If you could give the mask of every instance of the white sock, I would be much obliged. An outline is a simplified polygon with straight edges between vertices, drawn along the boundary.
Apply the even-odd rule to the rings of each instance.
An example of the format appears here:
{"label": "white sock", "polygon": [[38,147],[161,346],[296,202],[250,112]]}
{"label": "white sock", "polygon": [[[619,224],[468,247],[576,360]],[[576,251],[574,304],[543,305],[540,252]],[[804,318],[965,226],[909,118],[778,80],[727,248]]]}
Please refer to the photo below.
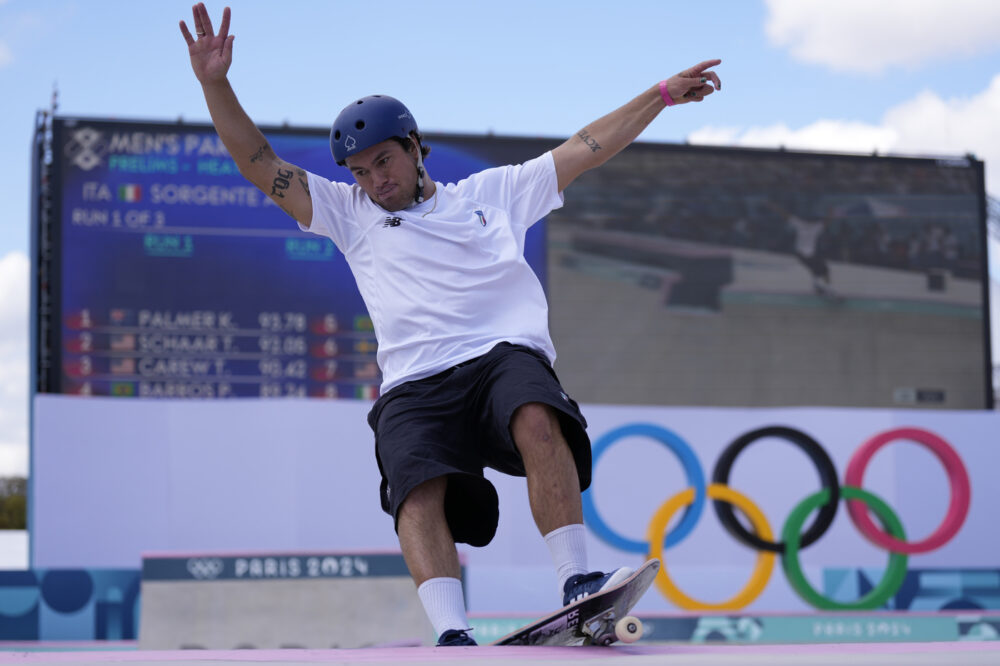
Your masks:
{"label": "white sock", "polygon": [[456,578],[439,577],[430,579],[426,581],[418,587],[418,593],[426,613],[433,626],[438,637],[447,630],[468,630],[469,627],[461,581]]}
{"label": "white sock", "polygon": [[588,573],[587,562],[587,556],[584,524],[571,524],[552,531],[544,537],[555,565],[558,578],[559,592],[561,598],[565,584],[570,577],[574,575]]}

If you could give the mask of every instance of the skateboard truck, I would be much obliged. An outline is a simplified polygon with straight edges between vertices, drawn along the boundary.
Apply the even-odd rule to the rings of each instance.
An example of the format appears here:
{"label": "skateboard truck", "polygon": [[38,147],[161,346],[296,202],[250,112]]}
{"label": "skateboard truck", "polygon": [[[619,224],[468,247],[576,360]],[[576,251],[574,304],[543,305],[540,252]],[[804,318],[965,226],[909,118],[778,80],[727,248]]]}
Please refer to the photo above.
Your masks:
{"label": "skateboard truck", "polygon": [[587,619],[582,625],[581,631],[589,637],[587,643],[605,646],[611,644],[616,639],[624,643],[631,643],[640,639],[643,633],[643,627],[641,622],[638,618],[628,615],[618,619],[613,608]]}

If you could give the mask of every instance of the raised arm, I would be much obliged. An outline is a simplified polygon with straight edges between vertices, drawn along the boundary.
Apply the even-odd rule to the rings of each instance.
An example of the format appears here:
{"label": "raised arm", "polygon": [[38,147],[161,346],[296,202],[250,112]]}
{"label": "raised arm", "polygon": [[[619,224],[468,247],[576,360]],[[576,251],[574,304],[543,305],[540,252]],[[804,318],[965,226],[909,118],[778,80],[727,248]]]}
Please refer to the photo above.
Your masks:
{"label": "raised arm", "polygon": [[568,140],[553,150],[558,182],[559,191],[563,190],[583,172],[601,165],[634,141],[667,105],[666,98],[677,104],[702,101],[706,96],[721,88],[720,78],[708,68],[718,66],[722,60],[708,60],[683,71],[652,87],[621,107],[588,125]]}
{"label": "raised arm", "polygon": [[226,76],[232,61],[234,35],[229,35],[230,7],[224,9],[219,33],[215,34],[205,4],[199,3],[193,6],[193,24],[198,38],[193,37],[184,21],[180,21],[180,29],[188,46],[192,68],[201,85],[215,128],[243,176],[266,194],[288,214],[305,226],[309,227],[312,216],[312,202],[308,187],[307,176],[304,170],[281,159],[276,155],[266,139],[241,106]]}

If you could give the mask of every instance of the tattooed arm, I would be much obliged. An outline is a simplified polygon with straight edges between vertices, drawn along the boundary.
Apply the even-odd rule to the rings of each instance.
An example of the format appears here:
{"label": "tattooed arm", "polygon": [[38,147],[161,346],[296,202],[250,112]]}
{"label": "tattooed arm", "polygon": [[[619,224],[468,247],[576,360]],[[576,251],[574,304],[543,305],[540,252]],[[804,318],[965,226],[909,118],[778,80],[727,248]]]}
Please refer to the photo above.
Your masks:
{"label": "tattooed arm", "polygon": [[306,227],[310,226],[312,215],[312,203],[305,171],[279,158],[240,104],[226,76],[232,61],[232,48],[234,36],[228,34],[230,19],[230,9],[225,7],[219,33],[215,35],[205,4],[199,3],[193,7],[193,20],[198,38],[194,38],[182,20],[179,27],[188,45],[192,67],[202,87],[214,126],[243,176],[266,194],[288,214]]}
{"label": "tattooed arm", "polygon": [[[553,150],[560,193],[583,172],[601,165],[634,141],[665,107],[665,103],[661,95],[659,85],[655,85],[623,106],[588,125],[574,136]],[[666,84],[668,92],[676,104],[699,101],[722,86],[716,73],[706,70],[721,63],[721,60],[707,60],[667,79]]]}

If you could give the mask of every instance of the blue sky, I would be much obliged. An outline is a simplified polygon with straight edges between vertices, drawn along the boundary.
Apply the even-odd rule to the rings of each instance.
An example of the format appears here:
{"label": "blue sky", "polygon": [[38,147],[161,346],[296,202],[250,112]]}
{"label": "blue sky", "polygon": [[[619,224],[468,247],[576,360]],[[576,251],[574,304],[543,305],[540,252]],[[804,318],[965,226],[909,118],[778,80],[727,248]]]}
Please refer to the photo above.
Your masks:
{"label": "blue sky", "polygon": [[[565,137],[667,76],[704,59],[721,58],[722,91],[705,102],[667,109],[644,133],[641,140],[728,144],[913,155],[974,155],[986,161],[988,190],[1000,197],[1000,192],[1000,81],[1000,4],[994,0],[817,0],[589,1],[506,0],[502,3],[442,0],[362,2],[288,0],[281,2],[233,1],[235,52],[230,78],[249,115],[260,123],[326,127],[341,108],[356,97],[381,91],[403,99],[427,131]],[[176,23],[191,18],[190,2],[102,0],[0,0],[0,285],[0,475],[27,471],[27,311],[30,147],[35,111],[48,106],[54,85],[59,89],[59,114],[130,119],[208,121],[208,115]],[[217,27],[224,4],[208,4]],[[995,252],[993,274],[1000,275]]]}

